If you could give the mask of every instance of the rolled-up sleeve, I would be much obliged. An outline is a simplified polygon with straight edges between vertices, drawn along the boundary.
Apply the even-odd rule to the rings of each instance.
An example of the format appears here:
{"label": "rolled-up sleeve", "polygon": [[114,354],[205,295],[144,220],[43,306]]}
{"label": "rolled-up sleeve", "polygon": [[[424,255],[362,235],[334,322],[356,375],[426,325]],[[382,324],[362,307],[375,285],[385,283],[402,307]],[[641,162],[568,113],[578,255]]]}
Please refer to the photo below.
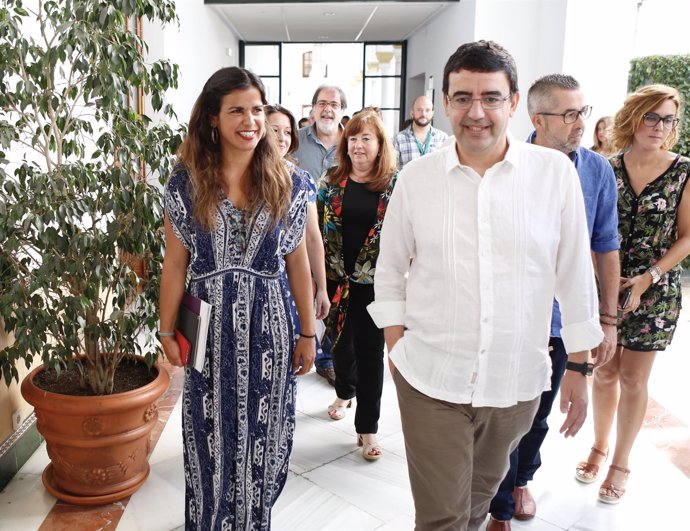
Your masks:
{"label": "rolled-up sleeve", "polygon": [[599,345],[604,336],[599,323],[598,301],[585,214],[584,202],[577,175],[573,166],[565,188],[562,200],[561,223],[561,236],[558,254],[558,262],[556,274],[556,298],[559,302],[562,316],[562,325],[561,335],[567,352],[576,352],[593,348]]}
{"label": "rolled-up sleeve", "polygon": [[407,278],[411,259],[414,259],[414,235],[410,221],[404,180],[405,171],[403,170],[398,179],[387,208],[381,233],[380,251],[377,261],[374,279],[375,299],[367,308],[376,325],[380,328],[405,324]]}

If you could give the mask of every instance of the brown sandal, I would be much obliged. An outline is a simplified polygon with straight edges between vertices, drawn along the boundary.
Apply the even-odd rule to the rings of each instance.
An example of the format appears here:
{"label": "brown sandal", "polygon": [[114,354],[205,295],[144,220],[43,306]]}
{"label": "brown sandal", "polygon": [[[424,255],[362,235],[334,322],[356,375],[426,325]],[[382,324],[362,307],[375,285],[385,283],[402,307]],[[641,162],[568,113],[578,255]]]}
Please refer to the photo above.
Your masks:
{"label": "brown sandal", "polygon": [[[626,491],[625,484],[621,485],[617,485],[607,480],[605,480],[600,487],[598,497],[600,501],[609,504],[618,504]],[[619,467],[612,464],[608,468],[625,474],[624,475],[626,483],[628,476],[630,473],[630,469]]]}
{"label": "brown sandal", "polygon": [[[596,481],[599,473],[600,465],[588,462],[589,461],[583,461],[578,464],[576,468],[575,477],[576,480],[582,483],[589,484]],[[604,452],[593,446],[591,448],[591,452],[604,457],[604,461],[607,459],[608,451]]]}

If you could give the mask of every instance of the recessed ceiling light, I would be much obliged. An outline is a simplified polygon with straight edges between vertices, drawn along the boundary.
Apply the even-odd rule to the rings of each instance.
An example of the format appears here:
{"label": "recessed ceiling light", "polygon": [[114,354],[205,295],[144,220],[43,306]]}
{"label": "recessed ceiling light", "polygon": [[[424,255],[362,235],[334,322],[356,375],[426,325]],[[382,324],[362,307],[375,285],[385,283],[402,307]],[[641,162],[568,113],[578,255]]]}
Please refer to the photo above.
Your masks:
{"label": "recessed ceiling light", "polygon": [[331,11],[327,11],[329,12],[323,12],[323,16],[327,17],[331,17],[336,15],[336,13]]}
{"label": "recessed ceiling light", "polygon": [[321,39],[329,39],[329,36],[327,35],[319,35],[318,38]]}

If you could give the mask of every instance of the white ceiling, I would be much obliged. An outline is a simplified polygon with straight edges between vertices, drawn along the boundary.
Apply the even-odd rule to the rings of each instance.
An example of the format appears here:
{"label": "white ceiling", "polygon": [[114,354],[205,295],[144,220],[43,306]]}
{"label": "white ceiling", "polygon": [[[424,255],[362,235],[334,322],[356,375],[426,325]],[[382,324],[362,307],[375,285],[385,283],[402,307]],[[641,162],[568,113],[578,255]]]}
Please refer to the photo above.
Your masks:
{"label": "white ceiling", "polygon": [[439,14],[451,1],[412,2],[408,1],[398,2],[329,2],[307,3],[280,2],[274,3],[219,3],[225,0],[212,0],[215,8],[236,33],[241,40],[250,41],[307,42],[345,42],[400,41],[406,39],[417,29]]}

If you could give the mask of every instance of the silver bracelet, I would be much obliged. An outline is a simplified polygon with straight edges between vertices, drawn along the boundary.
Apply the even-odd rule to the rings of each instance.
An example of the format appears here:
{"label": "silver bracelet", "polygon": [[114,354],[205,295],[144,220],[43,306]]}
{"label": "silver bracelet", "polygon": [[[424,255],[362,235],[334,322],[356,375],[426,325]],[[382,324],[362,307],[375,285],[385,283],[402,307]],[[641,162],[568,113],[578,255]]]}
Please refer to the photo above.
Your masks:
{"label": "silver bracelet", "polygon": [[159,337],[174,337],[176,333],[172,332],[167,332],[159,331],[158,333]]}

